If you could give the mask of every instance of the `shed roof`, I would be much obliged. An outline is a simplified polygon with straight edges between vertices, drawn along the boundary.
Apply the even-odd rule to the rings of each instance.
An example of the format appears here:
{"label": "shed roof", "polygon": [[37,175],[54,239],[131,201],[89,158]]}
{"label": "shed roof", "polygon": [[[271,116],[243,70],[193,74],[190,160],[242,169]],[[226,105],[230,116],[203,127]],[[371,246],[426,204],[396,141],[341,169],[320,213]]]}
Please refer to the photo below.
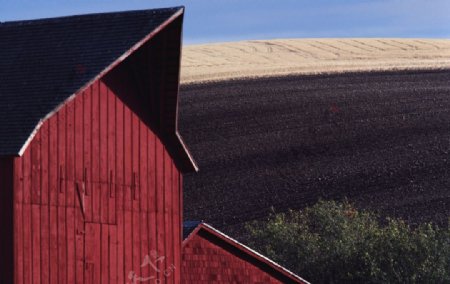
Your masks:
{"label": "shed roof", "polygon": [[[104,74],[124,59],[166,24],[183,14],[184,7],[83,15],[54,18],[0,23],[0,155],[21,155],[34,134],[42,123],[47,118],[61,105],[100,76]],[[192,160],[192,169],[197,169]],[[173,133],[179,140],[178,133]],[[186,150],[186,155],[190,157]]]}
{"label": "shed roof", "polygon": [[235,250],[237,250],[241,253],[246,256],[247,259],[252,259],[257,262],[265,266],[270,268],[274,273],[280,274],[289,279],[295,283],[303,283],[307,284],[309,282],[290,271],[273,261],[257,252],[234,239],[227,235],[214,228],[208,224],[196,221],[188,221],[183,223],[183,246],[190,242],[188,241],[194,236],[198,234],[203,235],[205,234],[220,241],[216,243],[221,243],[225,250],[226,249],[231,247]]}

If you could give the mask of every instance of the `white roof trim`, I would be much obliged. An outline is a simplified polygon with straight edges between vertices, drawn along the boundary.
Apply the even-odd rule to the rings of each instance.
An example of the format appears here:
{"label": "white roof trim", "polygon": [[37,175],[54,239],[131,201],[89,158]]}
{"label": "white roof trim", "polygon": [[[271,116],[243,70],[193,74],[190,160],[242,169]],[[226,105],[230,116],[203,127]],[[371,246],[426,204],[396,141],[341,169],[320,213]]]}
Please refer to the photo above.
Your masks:
{"label": "white roof trim", "polygon": [[305,283],[310,284],[311,283],[307,281],[294,273],[275,262],[263,255],[259,253],[245,245],[225,234],[206,223],[201,223],[200,226],[204,225],[203,226],[213,231],[222,237],[240,246],[261,258],[265,260],[272,265],[285,272],[295,278]]}

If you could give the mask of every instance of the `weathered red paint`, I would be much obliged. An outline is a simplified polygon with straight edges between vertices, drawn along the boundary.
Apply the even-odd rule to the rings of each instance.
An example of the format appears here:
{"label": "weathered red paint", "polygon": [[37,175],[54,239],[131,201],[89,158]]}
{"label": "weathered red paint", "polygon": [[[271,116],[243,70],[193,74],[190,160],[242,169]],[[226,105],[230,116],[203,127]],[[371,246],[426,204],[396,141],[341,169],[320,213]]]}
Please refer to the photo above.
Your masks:
{"label": "weathered red paint", "polygon": [[259,283],[276,284],[289,283],[304,284],[309,283],[304,280],[234,240],[219,232],[208,225],[204,224],[200,224],[183,242],[182,253],[182,279],[181,283],[187,284],[218,283],[243,283],[254,284]]}
{"label": "weathered red paint", "polygon": [[[63,107],[55,115],[46,121],[22,157],[14,158],[15,177],[18,182],[14,184],[16,226],[14,235],[17,241],[14,245],[16,253],[17,284],[23,278],[25,282],[84,283],[79,278],[83,277],[85,283],[117,283],[119,279],[127,279],[129,271],[134,271],[139,275],[155,273],[147,266],[141,271],[140,267],[145,257],[154,251],[165,257],[164,262],[157,262],[161,271],[173,264],[179,255],[179,244],[180,227],[171,224],[180,224],[181,216],[178,200],[180,195],[179,172],[161,141],[150,128],[101,81],[97,81],[90,88]],[[172,282],[180,276],[167,277],[167,282]],[[157,148],[156,152],[149,149],[149,145]],[[148,237],[157,231],[159,236]],[[149,218],[157,217],[157,224]],[[146,165],[158,163],[149,169]]]}
{"label": "weathered red paint", "polygon": [[[180,283],[181,235],[182,210],[181,205],[181,173],[175,156],[167,134],[177,132],[173,128],[174,123],[165,122],[166,117],[177,118],[168,112],[176,112],[176,102],[165,101],[165,96],[178,90],[178,72],[164,75],[167,80],[163,85],[161,78],[152,79],[158,65],[176,66],[178,71],[182,14],[116,66],[68,101],[44,122],[20,157],[0,157],[0,253],[0,283],[120,283],[133,282],[129,277],[133,272],[138,277],[153,277],[165,283]],[[164,46],[167,57],[159,56]],[[153,57],[158,58],[152,62],[147,60]],[[162,98],[153,98],[162,93]],[[155,269],[148,261],[156,264]],[[147,66],[156,63],[157,67]]]}

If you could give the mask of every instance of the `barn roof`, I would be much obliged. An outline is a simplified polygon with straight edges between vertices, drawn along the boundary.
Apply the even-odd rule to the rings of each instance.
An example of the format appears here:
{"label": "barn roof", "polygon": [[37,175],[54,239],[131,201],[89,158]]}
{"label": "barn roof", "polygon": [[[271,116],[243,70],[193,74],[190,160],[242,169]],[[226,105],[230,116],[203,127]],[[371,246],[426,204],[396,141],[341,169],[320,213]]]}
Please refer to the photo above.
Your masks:
{"label": "barn roof", "polygon": [[183,247],[196,235],[207,235],[212,238],[218,240],[217,244],[221,244],[224,248],[229,250],[231,248],[238,251],[240,255],[245,255],[245,259],[251,259],[255,262],[267,267],[275,273],[281,274],[295,283],[309,283],[309,282],[290,271],[266,257],[216,229],[206,223],[195,221],[188,221],[183,223]]}
{"label": "barn roof", "polygon": [[[166,25],[184,13],[184,7],[84,15],[45,19],[8,22],[0,23],[0,155],[21,155],[43,121],[47,118],[75,94],[83,89],[123,60]],[[197,170],[196,166],[186,149],[175,129],[173,135],[179,143],[178,150],[191,165],[185,168],[189,170]]]}

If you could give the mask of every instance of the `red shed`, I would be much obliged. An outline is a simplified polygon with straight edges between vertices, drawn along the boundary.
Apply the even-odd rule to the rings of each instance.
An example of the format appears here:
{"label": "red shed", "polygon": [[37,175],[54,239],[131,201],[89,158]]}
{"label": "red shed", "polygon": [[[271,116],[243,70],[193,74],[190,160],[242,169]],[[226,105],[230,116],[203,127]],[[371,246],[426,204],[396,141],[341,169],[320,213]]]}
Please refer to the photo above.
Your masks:
{"label": "red shed", "polygon": [[184,8],[176,8],[86,15],[47,19],[0,23],[0,237],[0,283],[131,283],[142,280],[180,283],[182,201],[181,194],[181,173],[197,170],[177,131],[177,103],[182,25]]}
{"label": "red shed", "polygon": [[220,283],[273,284],[288,283],[307,284],[308,282],[274,262],[205,223],[185,222],[184,231],[184,238],[182,250],[182,271],[181,276],[183,284]]}

